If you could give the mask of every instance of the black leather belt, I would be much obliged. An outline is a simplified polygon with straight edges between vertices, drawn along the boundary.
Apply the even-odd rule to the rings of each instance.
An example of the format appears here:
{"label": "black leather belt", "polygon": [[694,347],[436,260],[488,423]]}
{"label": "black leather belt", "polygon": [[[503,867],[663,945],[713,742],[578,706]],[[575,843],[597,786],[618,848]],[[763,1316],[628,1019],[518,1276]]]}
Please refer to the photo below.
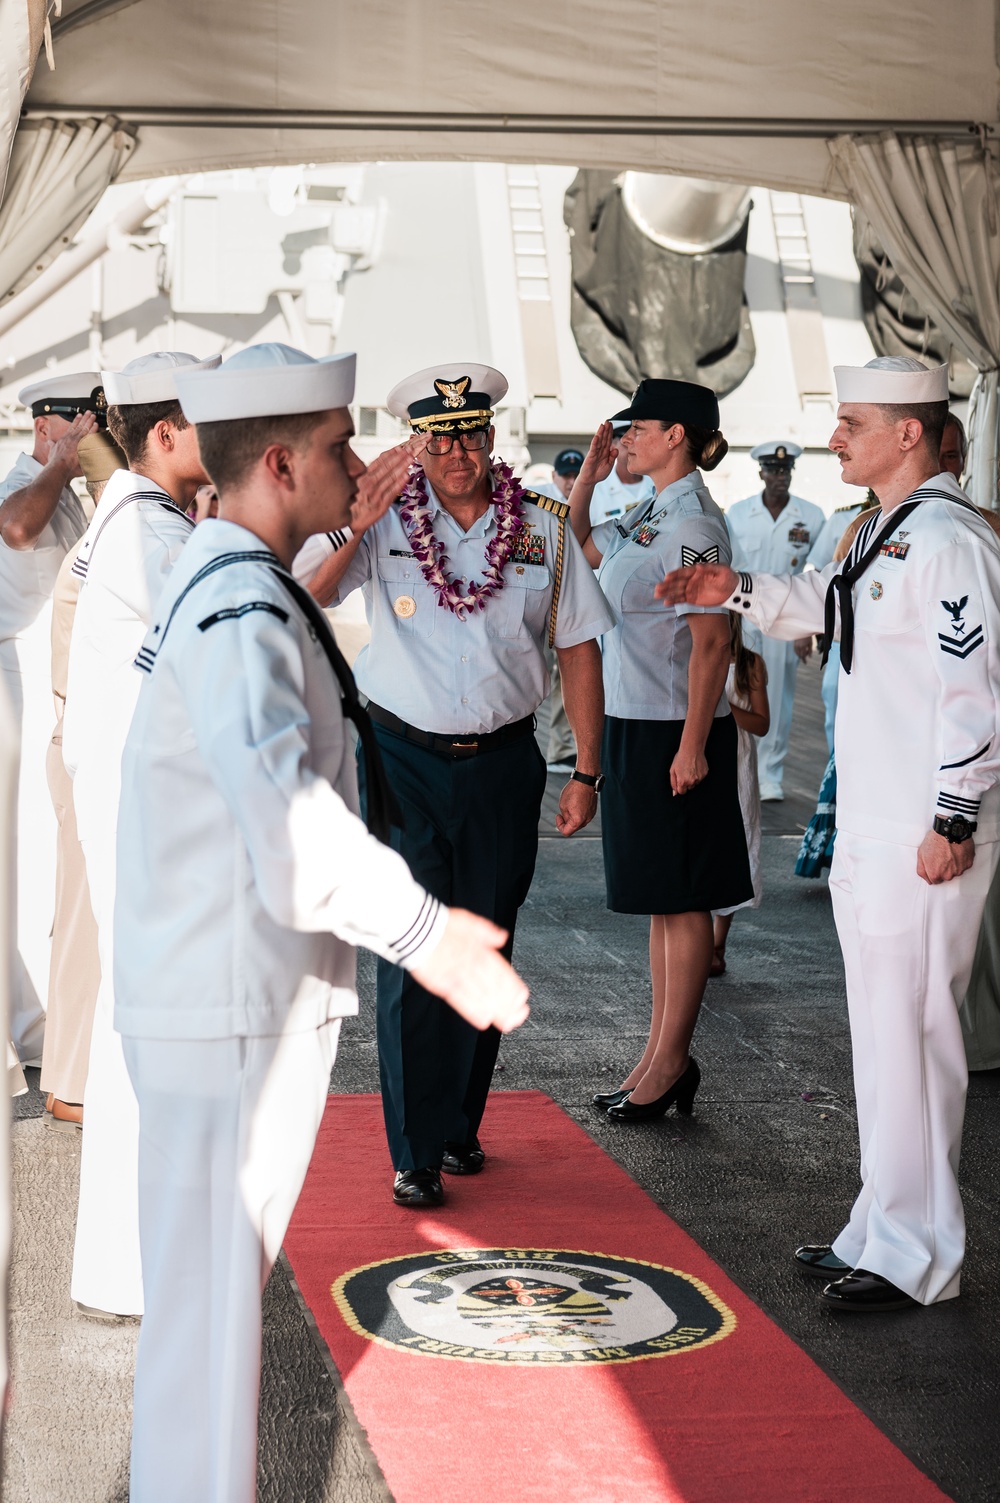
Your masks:
{"label": "black leather belt", "polygon": [[471,736],[431,733],[410,725],[387,710],[370,701],[367,707],[371,721],[442,756],[455,759],[472,757],[533,735],[535,727],[535,717],[531,715],[489,733]]}

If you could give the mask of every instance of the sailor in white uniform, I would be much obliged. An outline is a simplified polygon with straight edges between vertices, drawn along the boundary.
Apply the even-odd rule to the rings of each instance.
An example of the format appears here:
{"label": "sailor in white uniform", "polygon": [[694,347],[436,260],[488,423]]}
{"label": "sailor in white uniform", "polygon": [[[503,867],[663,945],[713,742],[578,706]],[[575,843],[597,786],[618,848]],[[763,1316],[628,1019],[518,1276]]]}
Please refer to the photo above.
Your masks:
{"label": "sailor in white uniform", "polygon": [[[864,499],[836,509],[827,519],[808,555],[807,564],[818,571],[826,568],[836,557],[838,545],[851,523],[871,504],[878,505],[877,500]],[[829,751],[832,755],[834,744],[834,729],[840,670],[840,653],[839,642],[828,643],[822,679],[822,697],[824,705],[824,725]]]}
{"label": "sailor in white uniform", "polygon": [[[725,516],[733,541],[733,568],[796,575],[804,570],[810,550],[827,520],[821,508],[790,493],[792,469],[802,450],[791,442],[770,442],[754,447],[750,456],[759,462],[762,491],[732,505]],[[798,665],[809,656],[813,642],[809,636],[793,643],[764,636],[762,655],[767,669],[771,722],[768,734],[759,741],[758,752],[761,800],[783,799],[783,775],[792,720]]]}
{"label": "sailor in white uniform", "polygon": [[861,1150],[862,1187],[847,1224],[832,1244],[798,1249],[801,1268],[829,1280],[822,1295],[833,1308],[880,1311],[957,1296],[966,1236],[957,1176],[968,1074],[958,1011],[968,983],[984,906],[1000,847],[1000,542],[950,474],[939,472],[938,446],[947,408],[947,366],[930,370],[912,357],[883,357],[862,368],[838,367],[839,421],[831,443],[847,483],[872,486],[882,507],[862,526],[846,560],[795,578],[706,566],[674,573],[656,591],[667,602],[722,603],[789,640],[807,632],[840,630],[842,673],[837,717],[838,828],[830,886],[845,963]]}
{"label": "sailor in white uniform", "polygon": [[133,665],[166,578],[194,528],[184,511],[205,479],[195,433],[181,414],[174,382],[176,369],[199,363],[190,355],[166,352],[136,358],[120,373],[104,372],[110,431],[128,457],[130,469],[115,472],[107,484],[73,566],[82,583],[71,636],[63,744],[64,762],[73,780],[73,799],[98,934],[101,974],[85,1093],[80,1192],[72,1282],[72,1298],[86,1309],[121,1315],[142,1314],[142,1294],[138,1239],[136,1159],[138,1128],[135,1100],[113,1024],[113,919],[115,888],[115,836],[121,780],[121,755],[140,684]]}
{"label": "sailor in white uniform", "polygon": [[97,371],[48,378],[23,389],[18,399],[33,412],[34,442],[31,454],[22,453],[0,486],[0,669],[21,733],[17,826],[17,940],[11,988],[11,1036],[22,1063],[40,1065],[44,1031],[44,1001],[47,997],[51,927],[55,900],[56,825],[45,777],[45,757],[54,719],[49,663],[52,592],[62,560],[86,530],[86,515],[69,482],[81,473],[77,452],[79,441],[104,421],[105,403]]}
{"label": "sailor in white uniform", "polygon": [[[262,1293],[303,1180],[326,1101],[341,1016],[356,1013],[355,946],[362,944],[405,968],[479,1027],[513,1028],[527,1015],[527,990],[497,951],[506,936],[490,923],[432,899],[387,844],[390,802],[370,723],[320,608],[288,571],[306,536],[345,525],[358,480],[398,493],[411,456],[402,448],[378,459],[368,475],[349,447],[355,356],[337,355],[318,362],[278,344],[242,350],[217,371],[178,372],[178,389],[220,493],[220,516],[199,526],[166,584],[138,659],[143,681],[125,752],[119,825],[116,930],[116,1019],[140,1107],[140,1216],[146,1303],[136,1367],[130,1503],[250,1503],[255,1494]],[[370,834],[360,819],[349,717],[359,732],[369,791]]]}

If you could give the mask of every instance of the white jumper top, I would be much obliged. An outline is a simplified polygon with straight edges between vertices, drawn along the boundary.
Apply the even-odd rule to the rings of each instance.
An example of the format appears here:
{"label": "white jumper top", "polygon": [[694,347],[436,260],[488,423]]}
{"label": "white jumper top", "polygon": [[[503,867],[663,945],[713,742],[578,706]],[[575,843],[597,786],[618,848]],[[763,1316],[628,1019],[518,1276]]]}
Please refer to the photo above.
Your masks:
{"label": "white jumper top", "polygon": [[[854,586],[854,660],[851,674],[841,671],[835,735],[838,788],[838,829],[887,842],[918,846],[937,815],[963,814],[978,822],[977,842],[1000,839],[1000,543],[989,524],[971,507],[952,475],[941,473],[913,493],[928,496],[891,531],[880,552]],[[824,629],[824,601],[830,580],[863,553],[888,518],[879,512],[862,528],[847,560],[796,577],[745,573],[728,604],[773,636],[790,640]]]}
{"label": "white jumper top", "polygon": [[[449,912],[415,882],[402,858],[370,835],[360,818],[353,749],[333,668],[300,608],[271,569],[278,562],[254,534],[228,521],[202,522],[172,572],[139,656],[141,688],[125,751],[119,819],[115,921],[115,1027],[128,1037],[184,1039],[262,1036],[317,1028],[330,1018],[357,1012],[354,946],[361,944],[409,969],[438,942]],[[192,584],[201,569],[231,553],[238,559]]]}

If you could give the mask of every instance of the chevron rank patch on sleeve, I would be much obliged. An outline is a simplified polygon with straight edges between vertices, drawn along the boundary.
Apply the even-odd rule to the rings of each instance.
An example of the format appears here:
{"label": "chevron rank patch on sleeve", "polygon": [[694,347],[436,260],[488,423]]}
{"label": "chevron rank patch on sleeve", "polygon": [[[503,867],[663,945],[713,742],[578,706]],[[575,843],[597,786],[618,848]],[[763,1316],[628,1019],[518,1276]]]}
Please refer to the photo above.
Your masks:
{"label": "chevron rank patch on sleeve", "polygon": [[713,545],[701,552],[682,544],[681,553],[682,567],[688,567],[703,563],[714,564],[720,562],[719,545]]}
{"label": "chevron rank patch on sleeve", "polygon": [[984,643],[983,629],[981,624],[969,626],[965,621],[963,613],[968,603],[967,595],[956,601],[941,600],[941,605],[950,618],[947,631],[937,633],[942,652],[963,659],[967,658]]}

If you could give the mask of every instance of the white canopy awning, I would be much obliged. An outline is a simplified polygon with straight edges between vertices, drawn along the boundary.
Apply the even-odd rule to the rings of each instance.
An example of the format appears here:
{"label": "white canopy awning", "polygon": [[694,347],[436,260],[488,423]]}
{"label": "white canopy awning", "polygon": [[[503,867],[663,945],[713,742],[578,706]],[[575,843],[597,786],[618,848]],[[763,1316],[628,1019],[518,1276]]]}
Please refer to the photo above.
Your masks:
{"label": "white canopy awning", "polygon": [[172,0],[168,13],[157,0],[65,0],[63,18],[53,23],[56,69],[38,68],[29,92],[27,121],[111,115],[140,127],[139,144],[121,175],[135,178],[236,166],[307,161],[452,158],[638,167],[847,196],[830,165],[825,139],[854,130],[963,135],[975,123],[998,120],[995,0],[955,0],[946,17],[935,0],[770,0],[767,6],[734,6],[727,0],[619,0],[610,13],[605,0],[539,5],[536,0],[368,0],[364,6],[329,5],[328,0]]}
{"label": "white canopy awning", "polygon": [[[155,0],[67,0],[52,26],[55,70],[39,67],[31,79],[16,148],[23,159],[30,135],[60,122],[119,121],[118,140],[137,130],[137,146],[108,169],[121,179],[299,162],[466,159],[646,169],[860,200],[898,268],[935,317],[947,311],[959,286],[964,348],[981,371],[975,402],[976,497],[995,506],[1000,442],[1000,345],[993,333],[992,305],[1000,294],[1000,241],[996,226],[998,89],[996,0],[904,0],[768,0],[766,7],[715,0],[607,0],[505,0],[370,0],[354,7],[318,0]],[[0,54],[10,57],[0,78],[8,93],[30,75],[41,0],[0,0]],[[989,211],[987,239],[976,256],[958,253],[978,232],[980,167]],[[927,142],[920,172],[906,165],[913,137]]]}

